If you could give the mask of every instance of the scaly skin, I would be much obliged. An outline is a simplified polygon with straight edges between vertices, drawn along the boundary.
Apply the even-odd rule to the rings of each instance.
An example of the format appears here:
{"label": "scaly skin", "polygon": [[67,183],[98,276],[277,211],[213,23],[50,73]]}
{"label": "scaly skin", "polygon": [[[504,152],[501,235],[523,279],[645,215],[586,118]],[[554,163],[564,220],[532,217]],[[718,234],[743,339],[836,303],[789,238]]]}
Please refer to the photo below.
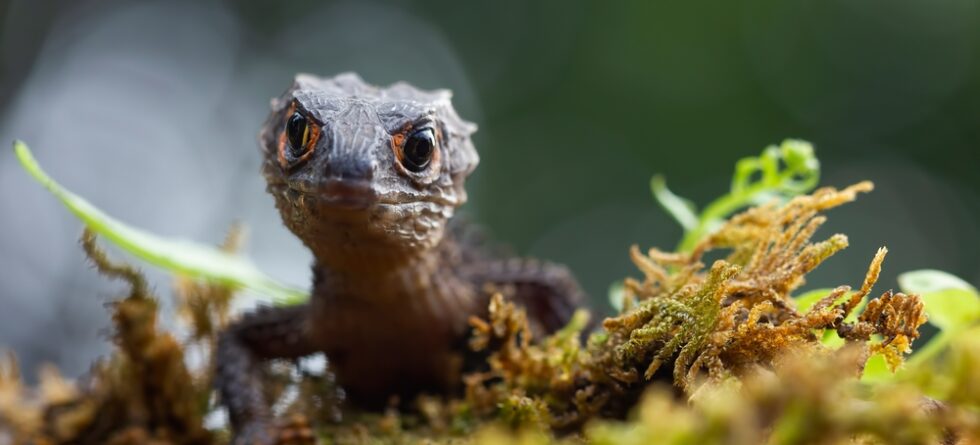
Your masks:
{"label": "scaly skin", "polygon": [[405,400],[421,391],[446,392],[457,387],[469,357],[467,351],[468,317],[484,315],[490,290],[500,291],[526,308],[534,329],[546,333],[561,327],[585,298],[566,268],[533,260],[494,258],[458,235],[450,221],[455,209],[466,201],[463,183],[479,162],[470,137],[476,127],[458,117],[451,104],[449,91],[422,91],[401,82],[383,89],[368,85],[352,73],[329,78],[300,75],[282,96],[272,101],[272,112],[259,137],[265,157],[263,172],[285,225],[314,253],[315,261],[311,303],[296,307],[259,309],[230,326],[220,337],[217,350],[217,376],[219,393],[229,412],[237,444],[275,444],[277,435],[256,374],[261,359],[294,358],[324,351],[349,402],[368,407],[382,406],[392,394]]}

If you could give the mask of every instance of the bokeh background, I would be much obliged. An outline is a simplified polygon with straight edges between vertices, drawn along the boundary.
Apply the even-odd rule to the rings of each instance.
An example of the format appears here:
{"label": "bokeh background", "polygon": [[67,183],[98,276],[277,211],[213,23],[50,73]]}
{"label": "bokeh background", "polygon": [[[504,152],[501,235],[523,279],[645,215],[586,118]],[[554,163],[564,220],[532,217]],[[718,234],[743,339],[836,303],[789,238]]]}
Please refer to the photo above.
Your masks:
{"label": "bokeh background", "polygon": [[[894,287],[897,273],[918,268],[944,269],[977,284],[980,279],[980,177],[977,173],[980,144],[980,6],[972,0],[877,0],[617,2],[496,0],[492,2],[422,1],[98,1],[0,0],[0,140],[25,139],[52,176],[119,219],[161,234],[217,243],[233,220],[250,226],[248,253],[264,270],[287,282],[303,286],[309,278],[310,254],[281,226],[260,176],[256,134],[268,108],[268,99],[284,90],[296,71],[328,75],[350,70],[379,85],[404,79],[424,88],[452,88],[459,113],[481,126],[475,140],[483,162],[469,184],[472,199],[464,211],[519,252],[569,264],[596,302],[604,305],[609,284],[635,272],[626,255],[629,245],[673,247],[682,232],[651,199],[647,181],[656,172],[666,173],[671,189],[702,204],[726,191],[735,160],[792,136],[813,141],[824,168],[822,184],[842,186],[867,178],[876,181],[877,191],[835,212],[821,235],[844,231],[853,245],[813,274],[810,286],[858,285],[877,246],[891,249],[878,290]],[[91,271],[76,244],[82,226],[20,169],[8,148],[0,151],[0,346],[16,349],[29,375],[40,362],[52,362],[74,376],[107,350],[103,302],[122,288]],[[169,276],[147,269],[161,296],[169,295]]]}

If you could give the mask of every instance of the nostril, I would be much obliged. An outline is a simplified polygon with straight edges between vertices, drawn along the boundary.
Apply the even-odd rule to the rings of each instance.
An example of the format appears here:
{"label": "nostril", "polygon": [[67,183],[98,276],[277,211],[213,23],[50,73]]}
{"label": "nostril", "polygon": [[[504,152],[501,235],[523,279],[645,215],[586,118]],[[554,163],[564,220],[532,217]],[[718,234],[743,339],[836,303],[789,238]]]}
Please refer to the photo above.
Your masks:
{"label": "nostril", "polygon": [[328,176],[330,176],[344,180],[369,180],[373,177],[374,169],[374,160],[361,158],[354,156],[345,156],[343,157],[333,157],[328,164]]}

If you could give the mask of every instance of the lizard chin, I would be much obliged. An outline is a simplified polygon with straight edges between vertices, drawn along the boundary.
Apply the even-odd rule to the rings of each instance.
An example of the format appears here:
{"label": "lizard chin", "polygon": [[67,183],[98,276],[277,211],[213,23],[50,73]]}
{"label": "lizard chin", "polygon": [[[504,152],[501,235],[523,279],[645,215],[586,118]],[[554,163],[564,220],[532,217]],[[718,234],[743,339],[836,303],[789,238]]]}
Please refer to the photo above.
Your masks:
{"label": "lizard chin", "polygon": [[287,184],[270,185],[269,190],[274,196],[285,225],[311,249],[316,257],[344,268],[355,267],[359,264],[375,264],[410,260],[437,245],[442,239],[446,221],[454,214],[455,204],[446,200],[406,194],[379,194],[366,183],[347,181],[329,181],[315,187]]}
{"label": "lizard chin", "polygon": [[305,207],[312,202],[318,207],[355,211],[368,209],[378,204],[380,195],[372,186],[369,181],[336,179],[330,179],[320,184],[311,186],[303,182],[283,182],[269,188],[278,201],[285,201],[295,206]]}

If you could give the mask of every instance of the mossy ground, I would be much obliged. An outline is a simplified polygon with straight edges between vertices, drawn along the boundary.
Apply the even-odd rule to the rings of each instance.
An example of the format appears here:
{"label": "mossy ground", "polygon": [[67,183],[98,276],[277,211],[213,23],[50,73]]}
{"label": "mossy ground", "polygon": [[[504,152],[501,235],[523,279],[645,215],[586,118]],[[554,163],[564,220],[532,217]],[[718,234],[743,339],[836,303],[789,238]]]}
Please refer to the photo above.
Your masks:
{"label": "mossy ground", "polygon": [[[937,359],[876,383],[860,380],[869,356],[880,355],[893,370],[899,370],[925,317],[919,296],[888,292],[869,300],[886,254],[883,248],[874,257],[857,291],[843,285],[827,292],[803,310],[793,297],[808,273],[848,244],[843,234],[816,241],[810,239],[825,220],[822,211],[851,201],[872,186],[862,183],[840,190],[824,188],[781,204],[760,205],[734,216],[688,251],[675,253],[633,248],[629,253],[642,276],[624,280],[623,309],[583,342],[581,334],[589,314],[579,311],[566,328],[546,338],[533,339],[524,312],[499,296],[492,299],[489,320],[473,320],[472,348],[488,352],[488,369],[464,376],[465,392],[457,396],[424,396],[410,404],[415,409],[367,413],[344,411],[329,373],[310,372],[290,362],[270,365],[265,380],[284,426],[283,442],[310,443],[316,439],[337,443],[524,443],[805,444],[872,443],[891,444],[980,443],[980,331],[962,330]],[[114,263],[95,245],[95,237],[86,231],[82,245],[101,273],[127,281],[129,293],[108,306],[113,315],[115,352],[78,382],[66,382],[51,368],[43,372],[37,388],[24,387],[12,355],[0,368],[0,443],[165,443],[198,444],[227,443],[227,430],[205,428],[205,415],[217,406],[211,391],[212,363],[190,368],[188,354],[210,357],[216,334],[227,322],[233,293],[228,287],[178,278],[177,301],[191,334],[183,341],[157,327],[157,304],[140,273],[128,266]],[[725,257],[706,266],[702,259],[713,250]],[[236,249],[236,230],[223,247]]]}

